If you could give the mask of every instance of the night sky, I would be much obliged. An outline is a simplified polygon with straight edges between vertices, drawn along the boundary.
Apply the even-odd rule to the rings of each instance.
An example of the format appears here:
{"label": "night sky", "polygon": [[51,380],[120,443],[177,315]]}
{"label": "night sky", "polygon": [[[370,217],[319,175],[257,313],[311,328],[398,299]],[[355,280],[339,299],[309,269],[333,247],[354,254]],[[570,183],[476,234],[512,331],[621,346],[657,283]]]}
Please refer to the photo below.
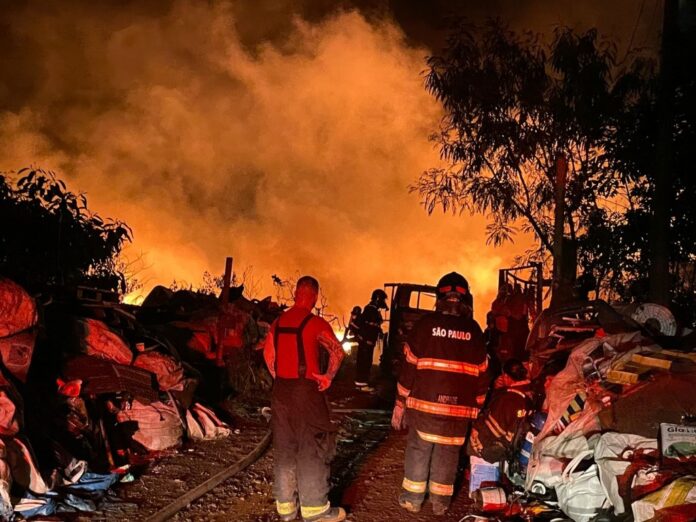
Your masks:
{"label": "night sky", "polygon": [[136,236],[127,253],[146,289],[178,279],[197,284],[204,270],[221,273],[225,255],[233,255],[239,272],[247,269],[260,297],[273,293],[270,274],[292,277],[308,272],[319,278],[332,310],[340,314],[368,300],[370,291],[391,280],[434,283],[440,275],[455,269],[467,276],[478,299],[477,315],[480,320],[495,292],[498,268],[510,265],[529,243],[526,238],[497,249],[485,245],[485,216],[428,216],[408,188],[423,170],[437,165],[440,157],[427,138],[437,127],[441,109],[422,87],[425,58],[443,45],[449,16],[464,16],[476,23],[498,16],[514,28],[551,34],[554,28],[565,24],[581,30],[594,26],[617,41],[619,57],[630,45],[656,51],[661,19],[660,1],[431,1],[353,2],[256,0],[232,2],[0,1],[0,170],[15,170],[30,164],[58,171],[73,191],[86,191],[93,211],[127,221]]}

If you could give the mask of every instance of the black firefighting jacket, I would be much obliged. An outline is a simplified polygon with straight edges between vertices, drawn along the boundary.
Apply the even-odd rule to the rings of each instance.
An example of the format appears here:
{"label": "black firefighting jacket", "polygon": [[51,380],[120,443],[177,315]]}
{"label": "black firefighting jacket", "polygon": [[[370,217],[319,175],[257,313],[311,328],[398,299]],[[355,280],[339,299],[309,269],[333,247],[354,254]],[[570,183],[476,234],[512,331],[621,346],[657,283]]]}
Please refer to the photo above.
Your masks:
{"label": "black firefighting jacket", "polygon": [[519,381],[512,386],[495,390],[485,411],[473,424],[467,453],[485,458],[486,454],[492,452],[495,446],[502,448],[506,453],[510,453],[515,436],[519,426],[525,419],[530,412],[532,404],[529,381]]}
{"label": "black firefighting jacket", "polygon": [[381,326],[383,319],[381,314],[377,306],[371,302],[366,305],[357,321],[358,331],[357,333],[359,341],[371,346],[375,345],[381,331]]}
{"label": "black firefighting jacket", "polygon": [[406,403],[406,422],[410,429],[416,429],[422,439],[432,442],[453,445],[463,445],[470,421],[478,416],[480,407],[484,402],[488,385],[487,370],[488,362],[481,329],[476,321],[471,318],[435,312],[425,316],[415,324],[404,347],[404,363],[397,387],[398,399]]}

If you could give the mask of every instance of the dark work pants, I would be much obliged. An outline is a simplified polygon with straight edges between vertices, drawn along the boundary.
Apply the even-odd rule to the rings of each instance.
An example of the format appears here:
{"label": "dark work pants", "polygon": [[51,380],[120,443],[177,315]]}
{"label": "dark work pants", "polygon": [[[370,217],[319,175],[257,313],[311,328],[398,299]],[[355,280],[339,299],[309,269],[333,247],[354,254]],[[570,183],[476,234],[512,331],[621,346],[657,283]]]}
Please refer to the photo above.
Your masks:
{"label": "dark work pants", "polygon": [[274,493],[279,514],[287,514],[297,508],[298,496],[303,518],[310,520],[329,509],[328,495],[329,491],[330,464],[335,448],[335,431],[330,422],[328,405],[325,395],[318,391],[316,382],[304,379],[275,379],[272,396],[272,419],[274,462]]}
{"label": "dark work pants", "polygon": [[370,382],[370,376],[373,359],[374,345],[370,345],[364,342],[359,342],[357,349],[357,354],[356,369],[355,382],[368,383]]}
{"label": "dark work pants", "polygon": [[405,466],[401,498],[410,501],[416,505],[421,505],[428,489],[432,503],[449,506],[453,493],[461,446],[453,445],[436,444],[423,440],[414,428],[410,426],[408,437],[405,459]]}

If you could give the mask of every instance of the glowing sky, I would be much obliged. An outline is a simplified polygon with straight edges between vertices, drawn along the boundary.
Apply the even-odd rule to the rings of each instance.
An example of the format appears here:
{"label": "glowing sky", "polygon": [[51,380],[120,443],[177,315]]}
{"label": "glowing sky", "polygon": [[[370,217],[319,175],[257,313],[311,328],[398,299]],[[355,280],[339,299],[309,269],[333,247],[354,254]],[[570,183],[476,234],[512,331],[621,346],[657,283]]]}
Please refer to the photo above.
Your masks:
{"label": "glowing sky", "polygon": [[[373,289],[395,280],[434,284],[441,275],[454,269],[467,276],[477,299],[477,317],[481,320],[495,292],[498,271],[526,248],[527,239],[498,249],[486,246],[484,216],[427,215],[408,188],[424,169],[437,165],[440,158],[427,137],[436,129],[441,109],[423,88],[427,35],[434,31],[416,20],[398,22],[388,14],[366,14],[365,9],[338,9],[322,3],[321,16],[301,16],[302,10],[278,9],[283,29],[273,30],[273,38],[254,28],[275,27],[273,17],[242,3],[188,1],[162,2],[157,9],[123,8],[121,3],[24,2],[1,18],[9,53],[0,62],[0,171],[33,164],[61,172],[73,191],[86,191],[92,209],[129,223],[136,239],[125,255],[132,260],[145,253],[137,269],[147,288],[177,279],[197,284],[204,270],[221,273],[226,255],[232,255],[239,272],[250,266],[260,297],[273,293],[270,274],[292,277],[307,273],[318,277],[333,312],[344,314],[355,304],[364,305]],[[534,7],[523,15],[552,24],[557,14]]]}

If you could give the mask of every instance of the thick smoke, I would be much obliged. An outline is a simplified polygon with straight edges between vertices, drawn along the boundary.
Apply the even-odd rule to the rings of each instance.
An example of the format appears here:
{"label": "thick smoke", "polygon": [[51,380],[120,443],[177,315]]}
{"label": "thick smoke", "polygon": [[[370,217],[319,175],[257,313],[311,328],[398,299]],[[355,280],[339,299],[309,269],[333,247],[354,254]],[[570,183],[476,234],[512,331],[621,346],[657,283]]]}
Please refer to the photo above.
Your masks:
{"label": "thick smoke", "polygon": [[28,7],[11,12],[8,27],[14,42],[25,47],[22,60],[3,64],[11,78],[0,84],[0,102],[11,88],[20,91],[0,114],[0,169],[13,169],[32,163],[64,173],[71,189],[85,191],[94,210],[126,221],[134,230],[135,242],[128,255],[145,251],[148,287],[182,279],[196,284],[204,270],[221,273],[225,255],[233,255],[238,269],[251,265],[262,295],[273,294],[270,275],[315,274],[334,312],[343,314],[355,304],[364,305],[372,289],[388,281],[434,282],[443,273],[456,269],[468,277],[478,301],[477,316],[481,319],[494,294],[498,270],[525,248],[519,244],[500,249],[485,246],[484,217],[427,215],[407,188],[422,170],[437,164],[439,155],[427,138],[437,125],[440,108],[424,90],[421,73],[428,50],[409,46],[400,30],[390,20],[368,21],[356,11],[343,11],[311,23],[298,18],[283,40],[249,49],[238,37],[247,20],[236,18],[231,4],[188,1],[154,11],[112,8],[107,4],[86,9]]}

